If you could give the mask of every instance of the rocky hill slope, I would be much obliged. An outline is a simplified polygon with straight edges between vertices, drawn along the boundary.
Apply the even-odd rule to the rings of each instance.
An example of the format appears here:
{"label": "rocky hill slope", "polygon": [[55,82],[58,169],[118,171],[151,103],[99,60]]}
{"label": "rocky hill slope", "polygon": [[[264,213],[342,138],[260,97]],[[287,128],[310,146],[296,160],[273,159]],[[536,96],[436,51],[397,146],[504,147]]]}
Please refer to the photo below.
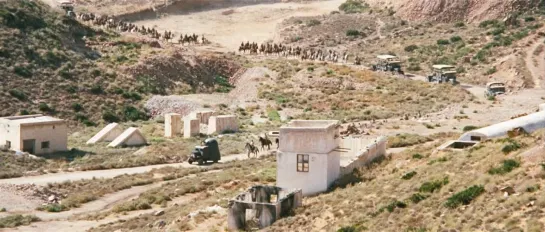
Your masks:
{"label": "rocky hill slope", "polygon": [[504,17],[514,12],[524,11],[536,9],[540,6],[543,6],[544,2],[540,0],[367,0],[368,3],[375,7],[388,7],[394,11],[396,15],[406,20],[415,21],[423,21],[428,20],[445,22],[462,21],[480,21],[490,19],[496,19]]}
{"label": "rocky hill slope", "polygon": [[0,3],[0,73],[2,77],[0,100],[0,116],[5,116],[19,114],[44,113],[88,125],[93,125],[102,121],[131,121],[149,118],[142,107],[142,102],[149,96],[155,94],[173,94],[215,91],[217,76],[228,76],[237,70],[214,56],[187,55],[185,51],[168,44],[160,45],[156,42],[143,40],[137,37],[122,36],[113,32],[87,26],[62,14],[39,1],[19,0],[11,0]]}

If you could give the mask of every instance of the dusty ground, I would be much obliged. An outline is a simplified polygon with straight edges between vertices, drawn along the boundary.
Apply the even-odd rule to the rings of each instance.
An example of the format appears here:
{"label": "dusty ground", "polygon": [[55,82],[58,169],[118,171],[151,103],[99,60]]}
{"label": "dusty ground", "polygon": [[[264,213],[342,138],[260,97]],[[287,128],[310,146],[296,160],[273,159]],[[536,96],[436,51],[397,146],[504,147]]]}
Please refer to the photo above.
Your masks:
{"label": "dusty ground", "polygon": [[338,9],[343,0],[332,0],[307,3],[286,3],[264,4],[240,7],[235,9],[233,13],[226,15],[221,14],[227,9],[206,11],[183,15],[174,15],[159,19],[135,22],[139,25],[144,25],[147,27],[154,27],[161,31],[166,30],[170,30],[178,35],[181,33],[203,35],[211,41],[222,45],[224,51],[228,52],[237,50],[242,41],[251,41],[259,43],[265,42],[270,40],[274,41],[283,39],[276,36],[277,25],[287,18],[299,16],[313,16],[327,14]]}

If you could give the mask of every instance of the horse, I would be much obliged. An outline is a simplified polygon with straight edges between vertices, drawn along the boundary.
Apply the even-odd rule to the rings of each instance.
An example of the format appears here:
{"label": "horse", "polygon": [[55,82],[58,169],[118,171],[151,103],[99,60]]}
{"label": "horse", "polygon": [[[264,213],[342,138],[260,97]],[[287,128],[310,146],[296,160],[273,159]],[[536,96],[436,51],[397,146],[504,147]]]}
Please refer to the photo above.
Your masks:
{"label": "horse", "polygon": [[256,146],[252,145],[254,144],[246,143],[245,148],[247,151],[248,158],[250,158],[250,156],[252,153],[255,154],[255,157],[259,156],[258,155],[259,150]]}
{"label": "horse", "polygon": [[264,138],[260,136],[259,139],[260,142],[262,147],[262,149],[263,151],[266,145],[267,147],[267,149],[270,150],[270,145],[271,147],[272,143],[269,138],[268,139],[265,135],[265,138]]}

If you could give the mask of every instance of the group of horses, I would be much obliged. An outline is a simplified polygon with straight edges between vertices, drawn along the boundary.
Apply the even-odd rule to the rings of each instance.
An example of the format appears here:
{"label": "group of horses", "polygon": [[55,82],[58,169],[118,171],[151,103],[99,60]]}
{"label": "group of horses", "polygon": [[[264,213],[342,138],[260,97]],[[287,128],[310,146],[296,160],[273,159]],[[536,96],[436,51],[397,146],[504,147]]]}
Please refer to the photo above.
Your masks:
{"label": "group of horses", "polygon": [[[119,20],[116,20],[112,17],[104,15],[96,15],[92,13],[76,13],[76,18],[84,22],[89,22],[93,25],[103,27],[110,29],[115,29],[122,32],[139,33],[144,36],[148,36],[154,39],[161,39],[168,42],[172,42],[175,38],[175,34],[170,31],[165,30],[162,34],[154,28],[147,28],[144,26],[138,26],[132,23]],[[194,34],[193,35],[185,34],[180,34],[178,41],[178,43],[182,45],[186,44],[199,44],[199,36]],[[201,38],[201,43],[206,44],[210,43],[203,35]]]}
{"label": "group of horses", "polygon": [[[281,44],[272,43],[265,43],[259,44],[254,42],[250,43],[249,41],[245,43],[243,41],[239,47],[239,52],[252,54],[275,55],[287,57],[298,57],[302,60],[314,60],[323,61],[338,62],[340,58],[343,63],[347,63],[350,55],[346,52],[341,53],[333,50],[326,50],[311,48],[306,48],[286,46]],[[356,56],[356,61],[362,62],[360,58]]]}
{"label": "group of horses", "polygon": [[[257,157],[259,152],[259,148],[255,145],[254,146],[253,140],[252,142],[248,142],[246,143],[245,148],[247,152],[248,158],[250,158],[251,154],[254,154],[256,158]],[[264,151],[265,149],[266,146],[269,151],[272,144],[272,142],[267,136],[261,137],[263,136],[259,136],[259,141],[261,145],[261,150]],[[279,139],[277,138],[276,137],[275,142],[278,150],[279,144]]]}

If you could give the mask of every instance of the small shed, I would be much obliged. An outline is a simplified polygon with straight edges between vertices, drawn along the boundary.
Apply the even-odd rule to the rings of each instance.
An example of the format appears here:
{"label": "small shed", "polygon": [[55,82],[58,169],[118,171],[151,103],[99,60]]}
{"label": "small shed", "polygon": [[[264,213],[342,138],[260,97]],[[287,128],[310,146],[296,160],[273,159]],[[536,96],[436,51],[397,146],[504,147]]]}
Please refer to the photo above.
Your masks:
{"label": "small shed", "polygon": [[110,142],[112,141],[120,135],[122,134],[123,130],[119,124],[117,123],[110,123],[96,134],[90,139],[87,142],[87,144],[94,144],[100,142]]}
{"label": "small shed", "polygon": [[148,144],[146,139],[140,131],[139,129],[132,127],[131,127],[126,130],[120,135],[111,142],[108,146],[110,147],[131,146],[140,146]]}

